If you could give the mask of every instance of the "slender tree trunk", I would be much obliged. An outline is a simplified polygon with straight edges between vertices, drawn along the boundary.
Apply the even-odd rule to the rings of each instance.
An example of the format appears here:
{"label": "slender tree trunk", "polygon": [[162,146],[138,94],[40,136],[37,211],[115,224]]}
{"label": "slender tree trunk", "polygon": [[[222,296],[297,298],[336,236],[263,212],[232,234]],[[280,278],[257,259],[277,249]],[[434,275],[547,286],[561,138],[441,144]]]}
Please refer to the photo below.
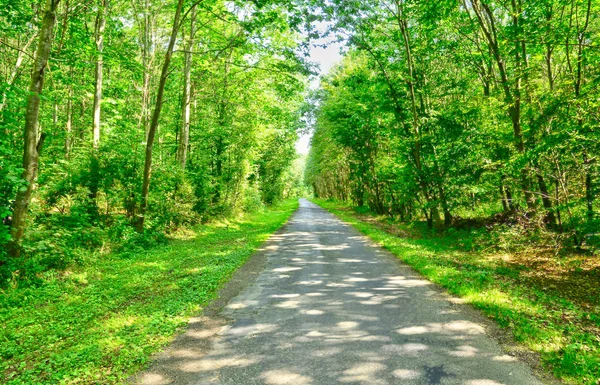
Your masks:
{"label": "slender tree trunk", "polygon": [[[79,116],[78,120],[81,122],[85,120],[86,112],[87,108],[86,103],[86,99],[85,95],[80,97],[80,99],[78,103],[79,111]],[[77,131],[76,136],[77,136],[79,141],[82,142],[85,140],[85,130],[81,128],[80,127]]]}
{"label": "slender tree trunk", "polygon": [[[537,174],[538,182],[542,196],[542,202],[547,214],[546,220],[551,225],[556,226],[557,214],[559,215],[558,207],[554,210],[552,201],[545,180],[540,170]],[[548,89],[552,94],[554,91],[554,77],[552,63],[553,62],[552,57],[554,48],[551,42],[547,42],[546,45],[545,59],[546,69],[546,75],[548,83]],[[551,7],[546,14],[546,19],[549,28],[553,15]],[[553,204],[558,205],[558,200]],[[549,128],[545,131],[549,132]]]}
{"label": "slender tree trunk", "polygon": [[556,225],[556,218],[553,209],[552,201],[551,200],[547,185],[543,176],[539,171],[537,174],[538,183],[542,199],[543,206],[547,213],[546,218],[547,223],[551,225]]}
{"label": "slender tree trunk", "polygon": [[98,12],[96,22],[96,46],[97,52],[95,70],[95,87],[93,109],[93,146],[94,150],[97,150],[99,146],[101,137],[101,106],[102,98],[103,76],[103,60],[104,38],[104,33],[106,25],[106,16],[108,4],[108,0],[98,0]]}
{"label": "slender tree trunk", "polygon": [[144,0],[144,11],[143,24],[140,28],[140,39],[142,43],[142,52],[143,76],[142,97],[141,116],[140,114],[139,125],[144,129],[144,137],[147,141],[150,119],[149,117],[150,91],[151,76],[154,59],[152,44],[152,28],[153,24],[150,14],[150,7],[149,0]]}
{"label": "slender tree trunk", "polygon": [[68,96],[67,103],[67,117],[65,129],[66,133],[65,134],[65,158],[69,161],[72,144],[72,125],[73,107],[72,102],[73,94],[73,90],[72,86],[69,86]]}
{"label": "slender tree trunk", "polygon": [[53,110],[52,120],[53,124],[53,128],[56,129],[58,128],[58,122],[59,106],[57,101],[56,100],[54,101]]}
{"label": "slender tree trunk", "polygon": [[[527,60],[525,44],[522,39],[520,19],[522,11],[520,1],[511,0],[513,28],[514,34],[513,38],[514,42],[514,54],[515,68],[516,72],[512,89],[513,103],[511,107],[512,111],[513,127],[514,136],[516,141],[516,149],[523,155],[526,151],[523,135],[521,119],[522,103],[522,88],[527,96]],[[526,166],[520,170],[523,191],[528,209],[534,211],[536,206],[535,197],[532,191],[529,174]],[[522,83],[526,83],[524,88]]]}
{"label": "slender tree trunk", "polygon": [[194,6],[192,10],[190,21],[190,30],[186,46],[185,59],[183,97],[182,120],[182,124],[180,132],[179,145],[177,154],[177,158],[183,170],[185,170],[187,158],[187,152],[189,144],[190,117],[191,109],[191,81],[192,51],[195,32],[196,6]]}
{"label": "slender tree trunk", "polygon": [[449,227],[453,221],[453,217],[450,211],[450,207],[448,201],[444,184],[444,180],[438,160],[436,147],[432,144],[431,146],[433,157],[433,162],[435,174],[438,181],[437,184],[437,188],[444,216],[444,226]]}
{"label": "slender tree trunk", "polygon": [[[571,60],[571,53],[570,49],[571,45],[569,35],[567,35],[565,44],[566,60],[567,68],[570,74],[573,78],[573,84],[574,94],[576,102],[575,105],[577,109],[582,109],[581,93],[581,89],[583,81],[584,61],[584,48],[587,30],[589,26],[591,11],[591,0],[586,1],[586,10],[584,22],[580,29],[578,18],[577,18],[577,27],[575,31],[577,35],[576,54],[576,65],[574,69]],[[588,220],[592,220],[594,215],[593,208],[593,203],[594,199],[592,179],[590,163],[585,146],[583,149],[583,160],[587,214]],[[571,4],[571,13],[569,17],[569,28],[572,28],[572,22],[573,16],[577,11],[577,7]],[[583,120],[579,116],[576,121],[581,134],[583,130]]]}
{"label": "slender tree trunk", "polygon": [[[216,144],[215,145],[215,180],[216,180],[214,193],[213,196],[213,204],[218,206],[221,202],[223,184],[222,175],[223,163],[222,159],[224,150],[223,140],[221,135],[218,135],[215,139]],[[222,126],[222,123],[219,124]]]}
{"label": "slender tree trunk", "polygon": [[592,177],[591,170],[591,165],[594,161],[588,158],[587,151],[584,151],[583,158],[585,170],[585,189],[586,199],[587,219],[591,222],[594,218],[594,210],[593,206],[594,200],[594,195]]}
{"label": "slender tree trunk", "polygon": [[512,191],[509,186],[505,188],[506,200],[508,204],[509,210],[513,210],[514,208],[514,202],[513,198]]}
{"label": "slender tree trunk", "polygon": [[144,228],[145,213],[147,208],[151,174],[153,144],[158,126],[163,103],[164,93],[166,83],[169,73],[169,68],[178,32],[184,0],[179,0],[174,18],[169,44],[166,52],[159,84],[157,92],[156,102],[151,124],[148,133],[146,151],[146,155],[143,178],[142,191],[142,200],[140,213],[137,224],[137,230],[141,232]]}
{"label": "slender tree trunk", "polygon": [[27,215],[38,172],[39,153],[43,145],[43,134],[38,142],[39,130],[38,120],[41,100],[40,95],[43,89],[45,77],[45,72],[50,55],[53,38],[53,30],[56,19],[56,11],[60,0],[47,0],[40,30],[38,45],[33,65],[25,115],[24,139],[23,172],[22,177],[26,182],[28,186],[18,191],[14,204],[13,219],[11,227],[11,241],[9,245],[9,253],[11,257],[19,257],[21,250],[21,241],[25,231]]}
{"label": "slender tree trunk", "polygon": [[[409,32],[404,7],[403,0],[395,0],[396,12],[396,20],[402,36],[403,46],[405,52],[408,71],[407,83],[409,96],[411,105],[411,111],[413,122],[413,131],[412,135],[414,141],[412,150],[415,163],[415,167],[418,175],[418,183],[427,202],[431,204],[432,198],[428,186],[425,179],[421,157],[422,147],[415,85],[416,80],[415,73],[415,67],[410,42]],[[431,228],[434,222],[439,222],[439,211],[436,206],[435,210],[431,209],[431,215],[428,221],[428,226]]]}
{"label": "slender tree trunk", "polygon": [[[34,34],[18,52],[17,59],[14,67],[9,76],[7,84],[10,88],[13,84],[17,78],[20,69],[24,61],[25,55],[30,46],[35,40],[38,34]],[[0,104],[0,112],[3,111],[7,104],[7,96],[5,92],[2,96],[2,101]]]}
{"label": "slender tree trunk", "polygon": [[415,90],[415,81],[414,66],[407,24],[404,18],[402,5],[400,1],[396,0],[397,18],[397,22],[402,35],[408,70],[408,75],[407,82],[411,105],[411,112],[413,120],[413,128],[414,140],[413,155],[417,169],[420,174],[422,169],[421,160],[421,148],[420,135],[419,120],[417,108],[417,104]]}
{"label": "slender tree trunk", "polygon": [[502,202],[504,210],[505,211],[509,211],[514,210],[512,193],[510,187],[506,186],[505,185],[505,179],[506,179],[505,175],[501,175],[500,182],[500,189]]}
{"label": "slender tree trunk", "polygon": [[150,83],[151,77],[150,70],[144,70],[144,79],[142,89],[142,104],[140,121],[140,125],[144,131],[144,136],[145,140],[147,140],[149,128],[149,121],[150,123],[149,115],[150,93]]}
{"label": "slender tree trunk", "polygon": [[545,60],[546,62],[546,75],[547,77],[549,90],[552,92],[554,91],[554,77],[552,63],[553,62],[552,58],[554,47],[550,44],[552,43],[547,43],[546,46]]}
{"label": "slender tree trunk", "polygon": [[95,31],[96,47],[95,84],[95,88],[93,104],[93,130],[92,153],[90,161],[90,166],[89,197],[91,202],[90,209],[90,214],[97,215],[98,211],[96,202],[100,183],[100,164],[98,154],[98,150],[101,140],[101,111],[103,80],[103,66],[104,33],[106,25],[106,17],[108,4],[108,0],[98,0],[98,11],[96,19]]}
{"label": "slender tree trunk", "polygon": [[559,182],[558,177],[554,179],[555,191],[555,201],[557,218],[559,230],[562,231],[563,229],[560,207],[560,199],[559,186]]}
{"label": "slender tree trunk", "polygon": [[503,183],[501,182],[499,186],[500,198],[501,196],[501,202],[503,207],[503,211],[505,212],[509,211],[508,203],[505,197],[505,193]]}
{"label": "slender tree trunk", "polygon": [[[581,95],[581,89],[583,80],[584,62],[584,45],[590,18],[591,10],[591,0],[588,0],[586,8],[585,21],[583,27],[578,33],[577,71],[575,81],[575,93],[576,99],[580,99]],[[588,158],[587,150],[584,148],[583,155],[583,159],[585,174],[585,186],[587,217],[590,222],[594,217],[594,211],[593,207],[594,197],[592,174],[592,169],[591,164],[594,160]],[[580,118],[578,121],[581,132],[583,129],[583,121]]]}

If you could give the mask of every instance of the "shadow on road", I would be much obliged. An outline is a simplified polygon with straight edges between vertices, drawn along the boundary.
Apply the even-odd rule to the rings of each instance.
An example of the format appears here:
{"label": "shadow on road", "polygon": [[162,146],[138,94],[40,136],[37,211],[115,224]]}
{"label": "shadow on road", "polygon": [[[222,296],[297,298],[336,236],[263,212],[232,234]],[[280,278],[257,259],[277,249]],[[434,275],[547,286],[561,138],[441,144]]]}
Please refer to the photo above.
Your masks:
{"label": "shadow on road", "polygon": [[400,264],[381,249],[369,245],[365,239],[331,215],[309,202],[302,200],[300,209],[283,231],[275,235],[266,246],[267,266],[257,279],[225,307],[221,317],[201,317],[194,320],[195,324],[139,378],[139,384],[233,384],[240,385],[267,384],[271,385],[402,384],[528,385],[539,384],[527,366],[502,352],[497,343],[489,337],[478,321],[451,302],[430,283]]}

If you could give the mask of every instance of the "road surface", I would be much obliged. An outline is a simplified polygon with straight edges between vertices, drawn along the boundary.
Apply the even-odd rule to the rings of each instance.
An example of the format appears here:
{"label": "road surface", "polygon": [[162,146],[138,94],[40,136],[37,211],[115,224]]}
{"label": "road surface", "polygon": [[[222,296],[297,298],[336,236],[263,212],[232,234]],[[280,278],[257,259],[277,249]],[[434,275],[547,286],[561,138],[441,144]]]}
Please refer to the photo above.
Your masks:
{"label": "road surface", "polygon": [[374,385],[408,384],[423,385],[448,384],[475,385],[540,385],[528,366],[503,352],[497,342],[487,334],[479,316],[454,303],[430,282],[420,277],[381,248],[371,245],[364,237],[329,213],[306,200],[301,200],[300,207],[286,226],[271,239],[264,252],[266,265],[259,275],[225,306],[218,319],[200,318],[193,321],[189,330],[144,373],[137,380],[140,384],[251,385],[332,385],[341,384]]}

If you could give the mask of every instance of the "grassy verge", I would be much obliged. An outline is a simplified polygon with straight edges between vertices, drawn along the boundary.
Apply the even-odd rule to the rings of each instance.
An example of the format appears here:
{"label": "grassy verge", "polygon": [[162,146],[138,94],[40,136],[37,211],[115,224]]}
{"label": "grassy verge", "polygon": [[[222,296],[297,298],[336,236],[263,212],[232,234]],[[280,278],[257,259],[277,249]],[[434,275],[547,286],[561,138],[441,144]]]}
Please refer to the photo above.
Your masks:
{"label": "grassy verge", "polygon": [[193,238],[175,240],[164,246],[136,254],[111,255],[82,267],[47,278],[43,286],[36,288],[13,289],[0,294],[0,384],[110,384],[121,383],[131,374],[142,368],[152,354],[170,342],[192,315],[196,315],[215,294],[219,288],[273,232],[277,230],[297,207],[297,201],[288,201],[261,213],[251,214],[239,220],[200,226]]}
{"label": "grassy verge", "polygon": [[[593,298],[583,304],[577,299],[582,297],[580,293],[556,290],[547,287],[545,281],[527,279],[531,270],[537,267],[510,263],[510,256],[503,254],[466,252],[455,246],[462,241],[455,236],[416,236],[407,227],[404,232],[400,225],[393,225],[394,230],[382,220],[376,220],[372,217],[355,212],[347,205],[330,201],[314,200],[318,204],[335,214],[390,251],[432,281],[446,288],[450,293],[460,296],[492,318],[503,328],[510,328],[517,342],[540,355],[542,364],[568,384],[600,385],[600,298]],[[599,285],[591,281],[590,286]]]}

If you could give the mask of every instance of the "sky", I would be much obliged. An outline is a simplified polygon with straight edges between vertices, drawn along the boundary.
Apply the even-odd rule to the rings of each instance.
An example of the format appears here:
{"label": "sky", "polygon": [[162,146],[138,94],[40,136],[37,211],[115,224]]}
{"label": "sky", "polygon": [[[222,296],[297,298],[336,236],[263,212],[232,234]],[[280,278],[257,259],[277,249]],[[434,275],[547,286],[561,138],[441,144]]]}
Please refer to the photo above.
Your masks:
{"label": "sky", "polygon": [[[342,43],[336,42],[332,42],[325,47],[326,48],[312,46],[309,53],[310,55],[310,61],[317,63],[319,66],[319,76],[327,74],[334,65],[341,61],[342,57],[340,53],[340,48],[342,47]],[[300,137],[296,144],[296,149],[299,154],[307,154],[309,150],[311,134],[307,134]],[[315,78],[311,84],[311,88],[316,89],[319,85],[319,79]]]}

